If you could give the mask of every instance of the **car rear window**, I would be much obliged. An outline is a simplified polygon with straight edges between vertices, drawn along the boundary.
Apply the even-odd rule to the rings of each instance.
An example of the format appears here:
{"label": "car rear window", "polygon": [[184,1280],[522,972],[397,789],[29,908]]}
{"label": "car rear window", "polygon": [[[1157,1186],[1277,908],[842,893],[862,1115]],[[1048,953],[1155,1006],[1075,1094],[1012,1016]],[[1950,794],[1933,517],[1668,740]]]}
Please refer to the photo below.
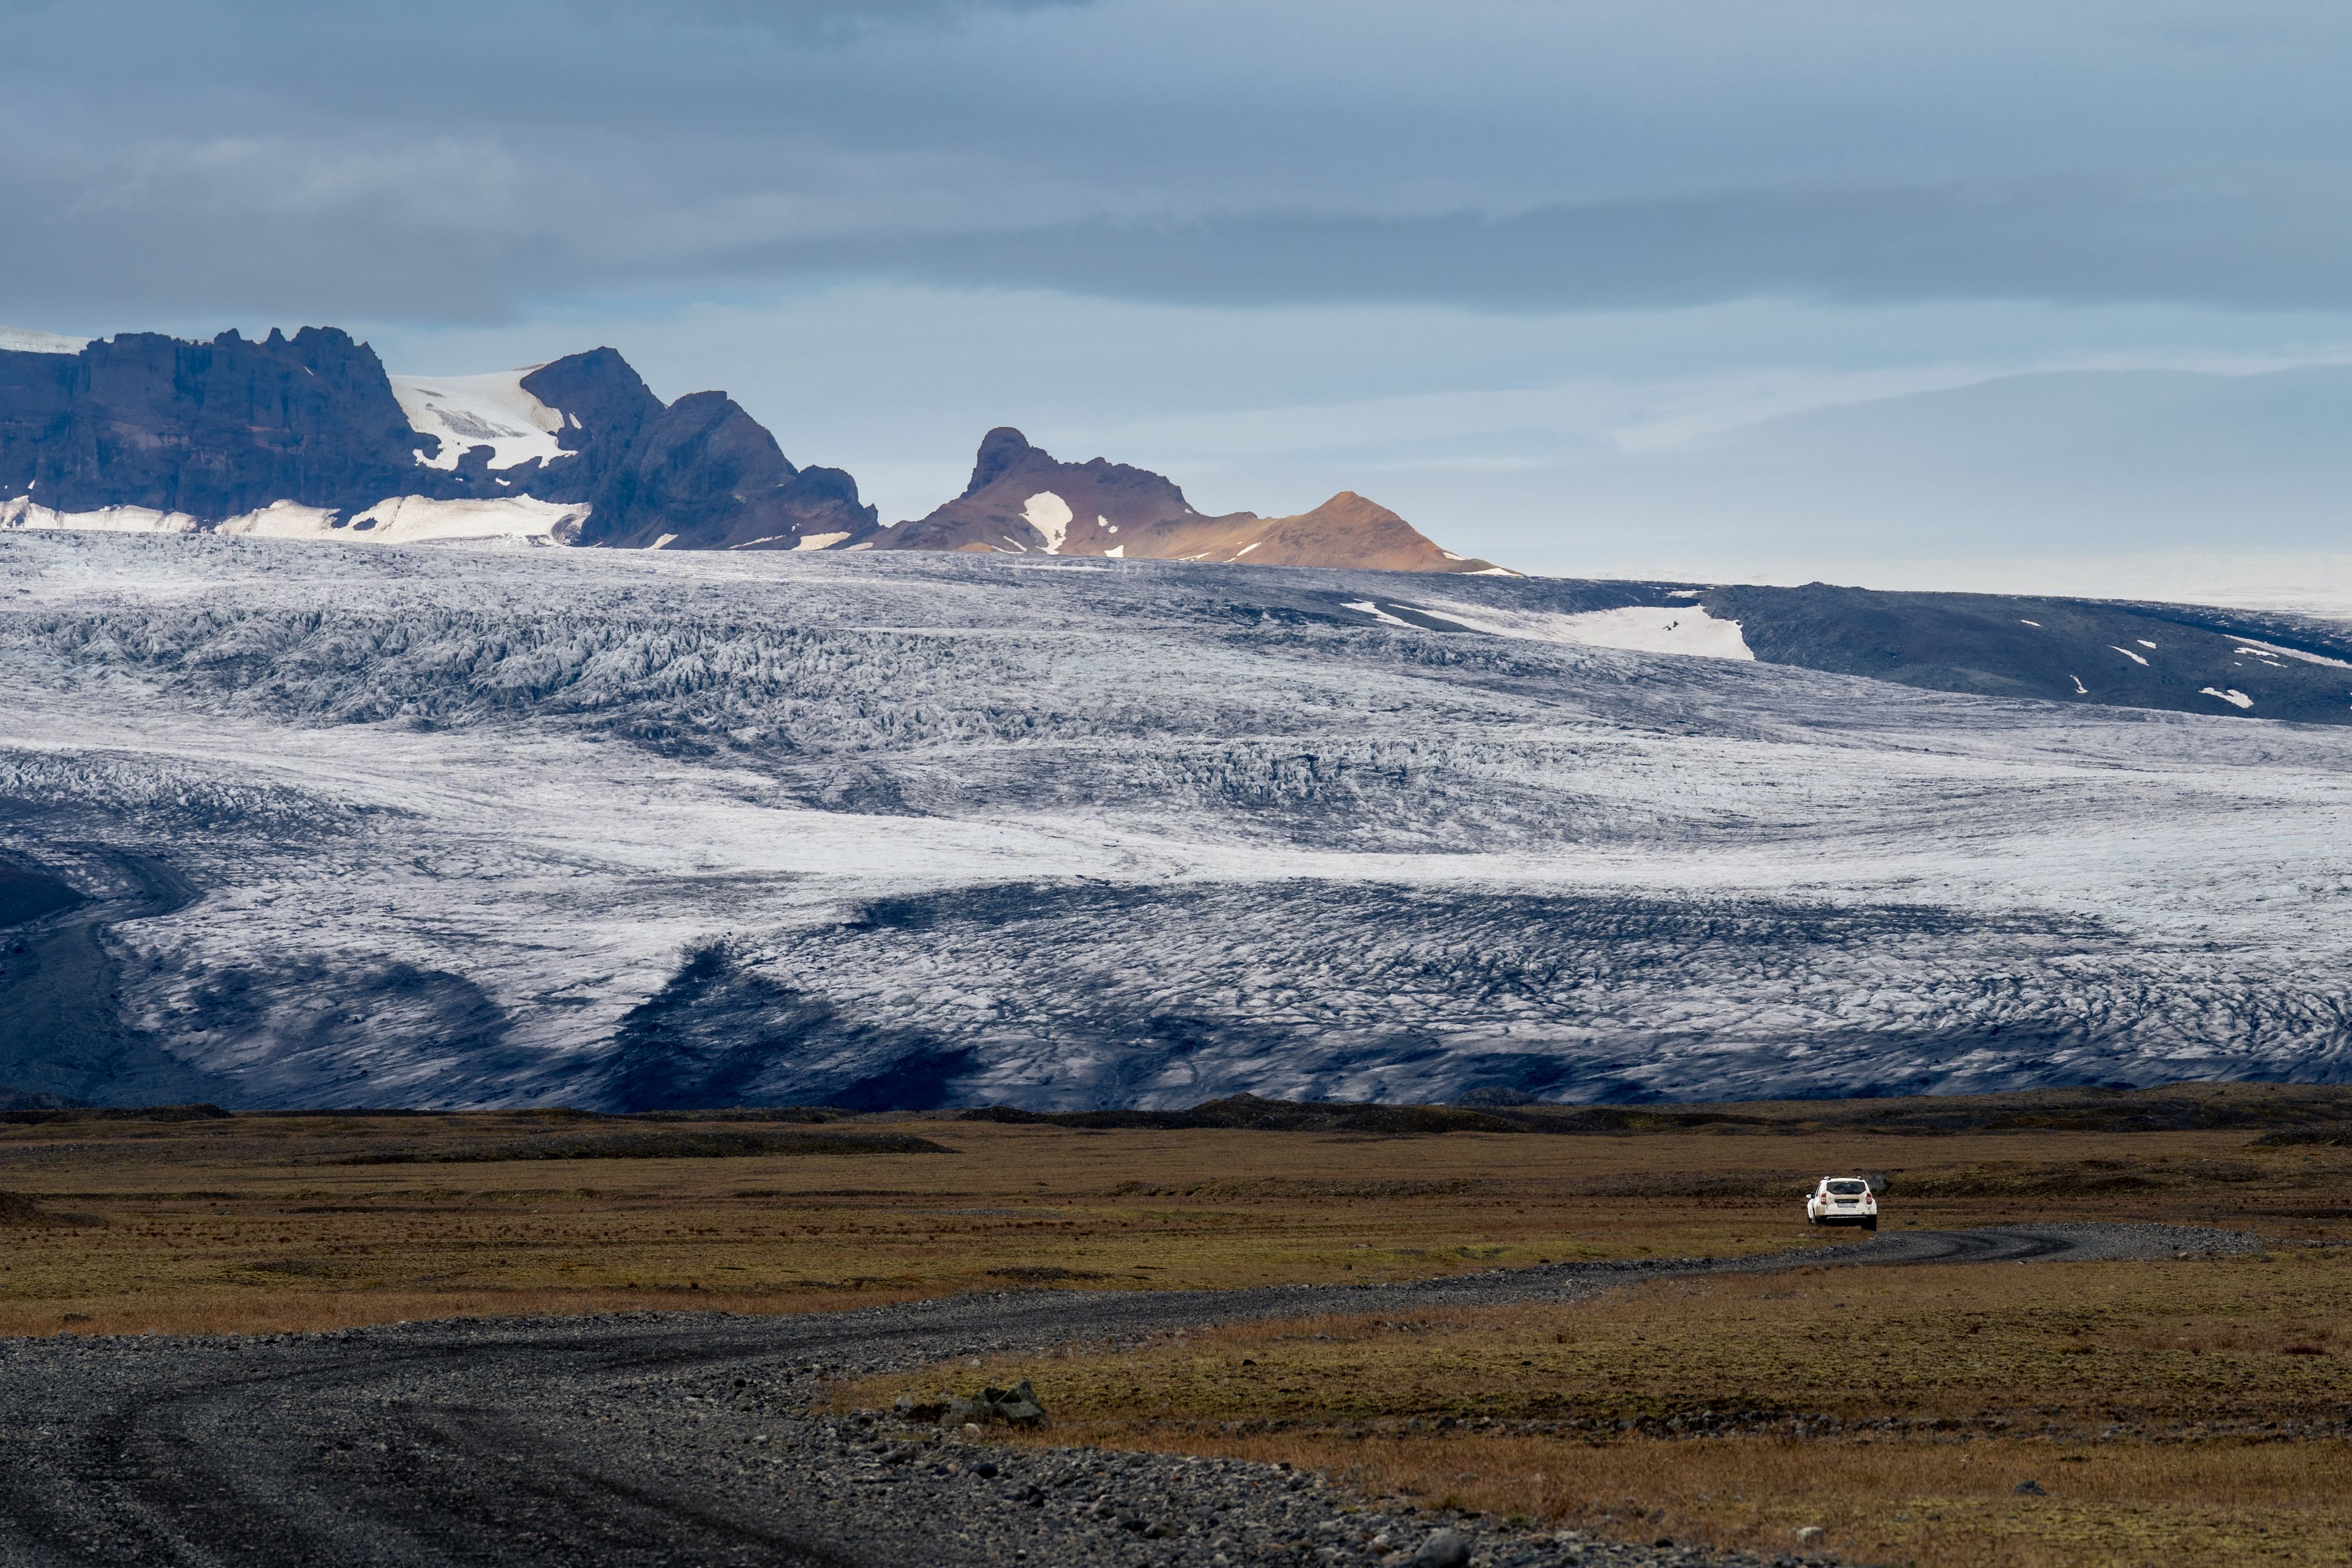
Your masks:
{"label": "car rear window", "polygon": [[1832,1181],[1828,1184],[1828,1190],[1832,1194],[1843,1196],[1859,1195],[1866,1191],[1866,1183],[1855,1180]]}

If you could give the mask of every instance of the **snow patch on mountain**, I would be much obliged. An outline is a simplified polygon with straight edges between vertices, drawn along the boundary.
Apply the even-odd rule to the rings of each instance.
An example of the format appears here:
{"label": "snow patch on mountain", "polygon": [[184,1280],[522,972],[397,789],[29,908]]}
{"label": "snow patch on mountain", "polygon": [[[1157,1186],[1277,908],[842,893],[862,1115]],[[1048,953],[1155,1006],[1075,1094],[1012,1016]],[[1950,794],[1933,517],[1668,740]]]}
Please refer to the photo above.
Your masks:
{"label": "snow patch on mountain", "polygon": [[121,506],[79,513],[60,513],[22,498],[0,502],[0,530],[139,534],[192,534],[212,532],[226,536],[379,544],[507,541],[541,544],[572,544],[591,510],[586,505],[553,503],[525,496],[445,500],[413,496],[386,499],[344,521],[337,510],[283,501],[209,525],[188,514]]}
{"label": "snow patch on mountain", "polygon": [[1047,491],[1030,496],[1024,505],[1024,519],[1045,538],[1045,554],[1058,554],[1075,515],[1067,503],[1056,494]]}
{"label": "snow patch on mountain", "polygon": [[0,352],[70,355],[78,353],[92,340],[0,326]]}
{"label": "snow patch on mountain", "polygon": [[345,538],[357,542],[394,543],[506,541],[535,544],[570,544],[577,541],[580,526],[591,513],[587,505],[557,503],[529,497],[443,500],[414,496],[389,499],[352,517],[347,528],[307,536]]}
{"label": "snow patch on mountain", "polygon": [[29,531],[55,531],[110,533],[182,534],[196,532],[205,527],[201,521],[188,514],[132,506],[111,507],[79,512],[61,512],[36,504],[28,496],[0,501],[0,529]]}
{"label": "snow patch on mountain", "polygon": [[1573,614],[1509,610],[1433,598],[1421,601],[1431,614],[1469,628],[1492,635],[1560,644],[1748,661],[1756,659],[1737,621],[1717,618],[1697,605],[1633,606]]}
{"label": "snow patch on mountain", "polygon": [[2336,668],[2352,669],[2352,662],[2323,655],[2241,637],[2236,639],[2242,646],[2240,651],[2251,651],[2262,656],[2292,659]]}
{"label": "snow patch on mountain", "polygon": [[542,365],[504,372],[455,377],[389,376],[394,394],[414,429],[442,438],[436,456],[417,458],[421,466],[454,471],[468,447],[488,446],[492,449],[489,469],[507,469],[562,456],[557,436],[565,426],[564,416],[525,391],[520,383]]}
{"label": "snow patch on mountain", "polygon": [[214,529],[223,534],[286,539],[329,538],[335,536],[335,526],[341,514],[333,509],[306,507],[291,501],[281,500],[250,513],[224,521]]}
{"label": "snow patch on mountain", "polygon": [[1359,602],[1348,602],[1343,605],[1344,608],[1370,616],[1378,623],[1407,629],[1417,629],[1413,624],[1382,609],[1373,601],[1367,600]]}

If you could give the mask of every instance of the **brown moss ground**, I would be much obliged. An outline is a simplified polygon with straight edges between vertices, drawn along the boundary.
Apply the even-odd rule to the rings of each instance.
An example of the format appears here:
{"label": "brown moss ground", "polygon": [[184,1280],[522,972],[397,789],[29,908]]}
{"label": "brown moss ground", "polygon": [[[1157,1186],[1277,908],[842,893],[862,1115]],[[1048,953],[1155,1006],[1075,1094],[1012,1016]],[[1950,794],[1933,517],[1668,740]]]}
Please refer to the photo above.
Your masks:
{"label": "brown moss ground", "polygon": [[0,1332],[230,1331],[425,1318],[674,1306],[775,1312],[1010,1286],[1188,1288],[1410,1278],[1547,1259],[1753,1252],[1852,1242],[1802,1226],[1797,1191],[1830,1171],[1888,1173],[1887,1224],[1942,1226],[2037,1218],[2143,1219],[2252,1227],[2281,1243],[2269,1260],[1814,1272],[1663,1283],[1579,1307],[1260,1326],[1143,1348],[937,1373],[856,1392],[863,1397],[983,1376],[1034,1376],[1060,1421],[1047,1440],[1213,1450],[1324,1467],[1380,1490],[1650,1539],[1661,1533],[1782,1549],[1802,1523],[1856,1558],[1938,1563],[2343,1562],[2350,1258],[2285,1244],[2352,1237],[2352,1148],[2263,1140],[2352,1104],[2345,1091],[2216,1088],[2141,1098],[1735,1108],[1727,1123],[1648,1121],[1575,1135],[1088,1128],[859,1118],[850,1131],[919,1136],[948,1152],[740,1153],[732,1157],[520,1158],[573,1135],[740,1133],[730,1120],[578,1126],[544,1113],[0,1123]]}
{"label": "brown moss ground", "polygon": [[[1349,1477],[1373,1491],[1647,1540],[1659,1536],[1786,1550],[1799,1526],[1822,1525],[1833,1548],[1871,1560],[1944,1563],[2341,1562],[2352,1528],[2351,1257],[2343,1249],[2283,1248],[2263,1258],[1790,1272],[1664,1281],[1567,1307],[1448,1310],[1396,1318],[1325,1318],[1167,1337],[1139,1348],[943,1368],[845,1390],[845,1401],[878,1404],[899,1393],[1030,1376],[1057,1421],[1049,1440],[1275,1458]],[[2031,1478],[2047,1496],[2015,1493]]]}
{"label": "brown moss ground", "polygon": [[[948,1152],[835,1152],[712,1158],[499,1159],[614,1131],[538,1112],[372,1118],[267,1115],[200,1121],[70,1121],[0,1127],[0,1192],[103,1224],[76,1226],[0,1218],[0,1332],[276,1329],[494,1311],[560,1312],[676,1303],[763,1312],[1020,1285],[1176,1289],[1394,1279],[1570,1258],[1753,1252],[1852,1241],[1801,1226],[1797,1192],[1829,1170],[1889,1173],[1888,1225],[1971,1225],[2033,1215],[2252,1225],[2284,1237],[2352,1232],[2352,1149],[2262,1144],[2263,1126],[2140,1132],[2062,1129],[1892,1136],[1839,1121],[1840,1108],[1777,1108],[1757,1126],[1566,1135],[1475,1133],[1410,1138],[1225,1130],[1106,1131],[935,1119],[857,1119],[851,1132],[919,1137]],[[739,1123],[662,1121],[662,1135],[740,1134]],[[2263,1103],[2261,1090],[2215,1090],[2224,1104]]]}

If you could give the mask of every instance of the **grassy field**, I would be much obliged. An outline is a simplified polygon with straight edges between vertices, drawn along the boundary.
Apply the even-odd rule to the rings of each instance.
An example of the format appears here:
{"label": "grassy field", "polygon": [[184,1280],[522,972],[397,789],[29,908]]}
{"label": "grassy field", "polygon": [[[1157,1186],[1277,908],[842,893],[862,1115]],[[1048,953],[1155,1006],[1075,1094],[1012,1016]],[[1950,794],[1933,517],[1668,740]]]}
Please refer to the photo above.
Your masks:
{"label": "grassy field", "polygon": [[1266,1325],[978,1369],[958,1365],[843,1392],[853,1402],[1031,1375],[1057,1419],[1048,1440],[1239,1453],[1315,1466],[1431,1507],[1471,1507],[1592,1531],[1786,1548],[1801,1525],[1858,1560],[1936,1563],[2342,1562],[2352,1522],[2338,1478],[2352,1471],[2352,1256],[2329,1243],[2352,1238],[2352,1091],[2236,1087],[2142,1093],[1593,1112],[1328,1113],[1247,1107],[1202,1118],[593,1118],[551,1111],[417,1116],[58,1117],[0,1122],[0,1333],[228,1331],[432,1317],[663,1307],[775,1312],[983,1289],[1170,1288],[1398,1279],[1565,1258],[1745,1253],[1852,1243],[1802,1225],[1799,1190],[1832,1171],[1883,1173],[1886,1226],[1949,1226],[2034,1218],[2148,1219],[2251,1228],[2273,1243],[2266,1258],[1788,1273],[1662,1282],[1579,1305]]}

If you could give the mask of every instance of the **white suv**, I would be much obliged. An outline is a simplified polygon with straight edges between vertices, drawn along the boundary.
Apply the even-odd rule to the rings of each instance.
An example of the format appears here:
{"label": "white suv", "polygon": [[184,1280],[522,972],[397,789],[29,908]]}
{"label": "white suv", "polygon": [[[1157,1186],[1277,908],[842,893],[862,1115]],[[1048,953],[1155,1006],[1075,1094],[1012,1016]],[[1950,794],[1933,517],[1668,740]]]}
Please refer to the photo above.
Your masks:
{"label": "white suv", "polygon": [[1808,1195],[1806,1205],[1808,1223],[1818,1225],[1856,1225],[1874,1232],[1877,1227],[1877,1205],[1868,1180],[1858,1177],[1823,1177]]}

